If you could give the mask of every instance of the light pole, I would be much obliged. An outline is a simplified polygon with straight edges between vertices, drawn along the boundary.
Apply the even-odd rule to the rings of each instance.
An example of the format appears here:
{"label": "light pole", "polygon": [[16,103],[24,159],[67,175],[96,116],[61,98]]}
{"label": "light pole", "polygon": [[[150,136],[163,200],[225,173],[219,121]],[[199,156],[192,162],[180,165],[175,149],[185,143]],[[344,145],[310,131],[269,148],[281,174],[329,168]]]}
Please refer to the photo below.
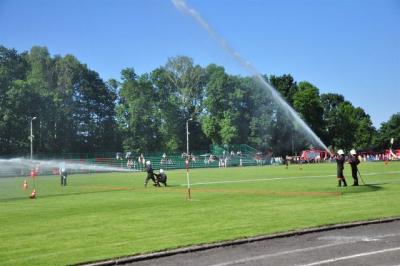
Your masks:
{"label": "light pole", "polygon": [[33,120],[34,120],[38,117],[34,116],[36,117],[32,117],[30,121],[30,158],[32,161],[33,157],[33,137],[34,139],[33,132]]}
{"label": "light pole", "polygon": [[187,120],[186,121],[186,148],[187,146],[186,155],[186,169],[187,183],[188,195],[188,199],[191,200],[190,186],[189,169],[190,158],[189,151],[189,130],[188,126],[189,122],[190,121],[194,120],[191,118]]}

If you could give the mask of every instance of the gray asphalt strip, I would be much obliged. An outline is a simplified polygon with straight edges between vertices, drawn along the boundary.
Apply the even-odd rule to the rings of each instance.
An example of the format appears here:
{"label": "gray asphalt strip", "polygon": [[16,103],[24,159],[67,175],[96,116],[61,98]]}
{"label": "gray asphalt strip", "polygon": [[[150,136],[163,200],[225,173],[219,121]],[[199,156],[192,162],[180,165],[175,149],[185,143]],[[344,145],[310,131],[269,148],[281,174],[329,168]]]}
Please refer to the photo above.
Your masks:
{"label": "gray asphalt strip", "polygon": [[[132,257],[130,265],[150,266],[157,265],[186,265],[201,266],[205,265],[216,266],[245,265],[251,266],[258,265],[271,265],[275,266],[298,265],[308,266],[330,264],[339,266],[354,265],[397,265],[400,261],[400,219],[395,219],[386,223],[366,222],[353,227],[337,227],[330,230],[319,230],[303,234],[294,234],[283,237],[273,238],[240,244],[231,245],[219,245],[214,247],[191,252],[187,250],[183,253],[176,253],[161,257],[136,260]],[[124,263],[116,261],[114,265]]]}
{"label": "gray asphalt strip", "polygon": [[307,264],[302,264],[297,266],[310,266],[319,265],[336,262],[339,261],[352,259],[365,256],[369,256],[378,254],[383,253],[396,251],[400,250],[400,247],[397,247],[393,248],[378,250],[370,252],[360,253],[348,256],[340,257],[319,261]]}
{"label": "gray asphalt strip", "polygon": [[[330,237],[332,238],[325,237],[318,238],[321,240],[333,240],[334,243],[323,245],[291,250],[270,254],[266,254],[252,257],[248,257],[243,259],[230,261],[222,263],[213,264],[209,266],[225,266],[245,263],[258,260],[265,259],[269,257],[279,256],[311,251],[319,249],[323,249],[336,246],[341,246],[347,244],[361,242],[379,241],[385,238],[394,237],[400,236],[400,234],[388,234],[386,235],[381,235],[370,237],[365,236],[359,237]],[[362,253],[350,256],[341,257],[308,264],[300,265],[303,266],[310,266],[314,265],[323,264],[336,261],[349,259],[357,257],[370,255],[398,250],[400,249],[400,247],[392,249],[386,249],[379,251],[370,252]]]}

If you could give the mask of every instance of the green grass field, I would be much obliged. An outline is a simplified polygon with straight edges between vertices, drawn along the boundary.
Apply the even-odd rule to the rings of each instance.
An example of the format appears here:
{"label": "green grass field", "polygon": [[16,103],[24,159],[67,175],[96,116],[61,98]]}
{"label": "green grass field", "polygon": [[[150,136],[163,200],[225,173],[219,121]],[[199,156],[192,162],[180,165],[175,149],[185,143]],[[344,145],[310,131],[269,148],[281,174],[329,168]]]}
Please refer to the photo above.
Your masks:
{"label": "green grass field", "polygon": [[[368,186],[336,188],[336,164],[305,165],[303,170],[291,165],[288,169],[278,166],[191,170],[190,175],[193,201],[186,200],[186,172],[182,170],[168,171],[169,188],[143,187],[145,173],[109,173],[69,176],[67,187],[60,187],[58,176],[38,177],[38,198],[34,200],[28,198],[28,193],[21,189],[24,178],[0,178],[0,265],[65,265],[174,248],[196,244],[220,241],[353,221],[400,216],[400,162],[393,162],[386,166],[382,163],[361,163],[360,170]],[[349,166],[346,166],[345,173],[348,183],[352,183]]]}

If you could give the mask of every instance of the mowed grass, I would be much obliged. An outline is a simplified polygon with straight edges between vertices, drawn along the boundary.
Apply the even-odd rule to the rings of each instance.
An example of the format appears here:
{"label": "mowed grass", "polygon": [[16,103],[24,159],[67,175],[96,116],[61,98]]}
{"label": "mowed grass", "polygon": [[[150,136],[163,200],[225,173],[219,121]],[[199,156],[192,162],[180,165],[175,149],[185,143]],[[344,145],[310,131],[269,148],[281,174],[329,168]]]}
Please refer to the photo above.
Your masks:
{"label": "mowed grass", "polygon": [[[32,201],[21,188],[24,178],[9,178],[0,180],[0,265],[66,265],[168,249],[196,244],[213,242],[274,233],[338,223],[400,216],[400,163],[392,162],[386,166],[382,163],[361,163],[360,169],[367,186],[336,188],[336,164],[304,165],[303,170],[293,165],[287,169],[283,166],[272,166],[214,169],[194,169],[189,172],[192,185],[192,201],[187,201],[186,174],[184,170],[168,171],[169,188],[151,186],[144,188],[143,183],[146,173],[108,173],[68,176],[68,187],[60,188],[58,176],[39,177],[37,181],[38,198]],[[347,182],[351,185],[350,169],[347,164],[345,171]]]}

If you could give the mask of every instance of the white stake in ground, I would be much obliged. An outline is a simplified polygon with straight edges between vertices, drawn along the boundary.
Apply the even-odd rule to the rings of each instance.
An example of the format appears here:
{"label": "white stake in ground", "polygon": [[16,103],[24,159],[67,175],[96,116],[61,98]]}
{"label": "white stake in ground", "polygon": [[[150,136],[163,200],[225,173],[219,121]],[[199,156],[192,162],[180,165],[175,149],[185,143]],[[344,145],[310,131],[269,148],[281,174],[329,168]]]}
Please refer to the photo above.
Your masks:
{"label": "white stake in ground", "polygon": [[186,121],[186,137],[187,142],[186,161],[185,160],[186,168],[187,185],[188,193],[188,200],[191,200],[190,183],[189,170],[190,158],[191,160],[189,153],[189,135],[188,122],[193,120],[191,118]]}

